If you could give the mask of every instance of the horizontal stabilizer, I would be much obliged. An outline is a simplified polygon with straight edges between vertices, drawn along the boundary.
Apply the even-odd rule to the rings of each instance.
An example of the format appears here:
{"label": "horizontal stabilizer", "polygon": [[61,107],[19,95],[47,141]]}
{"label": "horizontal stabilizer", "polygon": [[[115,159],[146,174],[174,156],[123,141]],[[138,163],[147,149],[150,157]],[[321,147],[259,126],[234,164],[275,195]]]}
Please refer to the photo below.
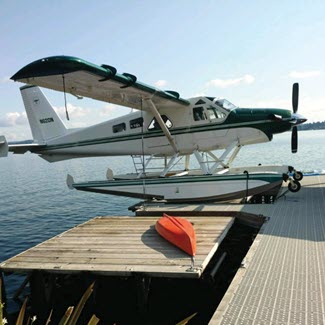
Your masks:
{"label": "horizontal stabilizer", "polygon": [[0,136],[0,157],[7,157],[8,155],[8,144],[5,137],[4,136]]}
{"label": "horizontal stabilizer", "polygon": [[43,149],[47,146],[43,145],[40,145],[35,143],[25,144],[8,144],[6,139],[4,136],[0,136],[0,157],[6,157],[8,156],[8,152],[12,152],[15,154],[23,154],[29,151],[32,152],[37,152]]}
{"label": "horizontal stabilizer", "polygon": [[14,153],[15,154],[23,154],[29,151],[33,153],[37,153],[40,150],[44,149],[47,146],[43,145],[41,145],[32,143],[30,144],[21,144],[9,145],[9,151]]}

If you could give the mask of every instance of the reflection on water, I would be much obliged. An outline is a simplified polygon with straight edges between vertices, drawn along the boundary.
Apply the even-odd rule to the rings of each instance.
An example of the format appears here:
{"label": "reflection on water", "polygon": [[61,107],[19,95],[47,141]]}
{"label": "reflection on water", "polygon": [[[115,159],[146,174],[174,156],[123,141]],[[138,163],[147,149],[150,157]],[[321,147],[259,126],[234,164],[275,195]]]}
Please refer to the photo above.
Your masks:
{"label": "reflection on water", "polygon": [[278,135],[275,136],[273,141],[268,143],[248,146],[243,148],[240,152],[235,162],[235,165],[252,164],[262,163],[263,164],[281,164],[294,166],[296,169],[306,171],[316,170],[320,171],[325,170],[325,163],[324,159],[325,155],[325,130],[318,130],[316,131],[302,131],[298,132],[298,151],[295,155],[291,153],[291,133],[289,132]]}

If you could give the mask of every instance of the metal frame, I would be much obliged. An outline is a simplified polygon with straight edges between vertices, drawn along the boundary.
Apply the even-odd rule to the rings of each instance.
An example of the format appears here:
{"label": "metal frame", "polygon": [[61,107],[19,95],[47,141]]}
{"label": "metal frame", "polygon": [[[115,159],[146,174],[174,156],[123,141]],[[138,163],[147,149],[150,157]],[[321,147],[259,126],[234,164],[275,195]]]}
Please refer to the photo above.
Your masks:
{"label": "metal frame", "polygon": [[[212,161],[208,161],[207,159],[204,160],[201,153],[197,150],[193,152],[200,166],[202,171],[206,174],[212,174],[216,173],[218,167],[221,166],[225,169],[228,169],[232,163],[239,152],[241,148],[238,141],[231,143],[224,151],[220,157],[217,157],[213,152],[209,151],[205,152],[213,159]],[[208,165],[212,163],[214,163],[212,167]],[[231,153],[230,157],[226,160],[228,156]]]}

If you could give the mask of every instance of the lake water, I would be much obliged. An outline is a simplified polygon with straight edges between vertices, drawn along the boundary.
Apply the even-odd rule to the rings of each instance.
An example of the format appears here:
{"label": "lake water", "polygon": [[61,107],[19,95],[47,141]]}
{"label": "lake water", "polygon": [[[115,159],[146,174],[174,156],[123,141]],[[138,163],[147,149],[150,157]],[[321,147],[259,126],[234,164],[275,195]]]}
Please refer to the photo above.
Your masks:
{"label": "lake water", "polygon": [[[67,172],[72,174],[77,181],[104,179],[107,167],[111,168],[116,173],[122,173],[134,171],[131,157],[90,158],[65,161],[51,164],[33,154],[17,155],[10,154],[8,158],[0,159],[0,262],[1,262],[18,253],[89,219],[99,215],[133,215],[127,208],[140,200],[78,191],[72,191],[67,188],[65,181]],[[325,172],[325,130],[299,132],[299,146],[297,154],[291,154],[290,147],[290,133],[286,133],[275,136],[274,140],[269,143],[249,146],[242,148],[234,164],[235,166],[265,164],[280,164],[291,165],[300,170]],[[19,280],[15,277],[6,277],[6,284],[9,298],[12,294],[13,290]]]}

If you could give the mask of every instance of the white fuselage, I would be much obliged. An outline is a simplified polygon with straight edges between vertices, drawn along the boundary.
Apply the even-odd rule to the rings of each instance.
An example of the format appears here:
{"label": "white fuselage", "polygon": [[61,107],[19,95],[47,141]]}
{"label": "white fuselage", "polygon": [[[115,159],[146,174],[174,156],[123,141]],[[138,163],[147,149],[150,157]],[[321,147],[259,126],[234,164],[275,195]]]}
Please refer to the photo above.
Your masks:
{"label": "white fuselage", "polygon": [[[148,111],[138,111],[115,119],[82,129],[68,130],[68,134],[47,140],[47,150],[41,153],[44,159],[53,161],[83,156],[105,156],[128,155],[174,155],[175,151],[157,123],[153,122],[154,116]],[[206,101],[204,97],[191,99],[191,105],[183,108],[160,110],[161,115],[171,134],[179,155],[192,154],[194,150],[207,151],[226,148],[235,141],[242,145],[269,141],[268,137],[261,131],[252,127],[247,123],[231,128],[231,125],[223,125],[229,112],[211,101],[203,105],[195,105],[201,99]],[[197,107],[202,112],[201,119],[195,116]],[[210,109],[214,107],[214,112]]]}

